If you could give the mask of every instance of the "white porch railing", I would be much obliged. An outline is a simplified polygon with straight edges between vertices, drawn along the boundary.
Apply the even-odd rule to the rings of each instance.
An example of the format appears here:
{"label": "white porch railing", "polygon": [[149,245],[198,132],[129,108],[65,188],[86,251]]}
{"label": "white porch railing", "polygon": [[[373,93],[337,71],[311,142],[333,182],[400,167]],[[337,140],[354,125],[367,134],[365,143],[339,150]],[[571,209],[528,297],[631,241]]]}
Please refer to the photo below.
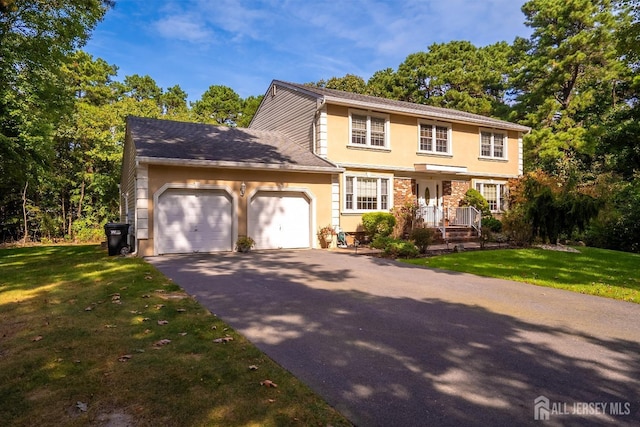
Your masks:
{"label": "white porch railing", "polygon": [[462,226],[471,227],[475,229],[480,236],[481,232],[481,213],[476,208],[471,206],[467,207],[447,208],[446,211],[437,206],[422,206],[417,209],[416,218],[422,220],[424,227],[435,228],[441,232],[444,239],[446,236],[446,226]]}

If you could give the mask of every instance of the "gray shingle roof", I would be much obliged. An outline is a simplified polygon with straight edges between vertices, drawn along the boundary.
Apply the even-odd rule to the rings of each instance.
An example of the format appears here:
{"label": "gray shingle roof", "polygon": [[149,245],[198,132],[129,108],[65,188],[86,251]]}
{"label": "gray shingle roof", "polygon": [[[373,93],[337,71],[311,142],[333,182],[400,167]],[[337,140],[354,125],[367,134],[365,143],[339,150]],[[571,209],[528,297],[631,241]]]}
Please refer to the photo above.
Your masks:
{"label": "gray shingle roof", "polygon": [[300,84],[274,80],[273,83],[301,91],[317,98],[324,98],[327,102],[350,105],[355,107],[377,109],[392,112],[404,113],[432,118],[459,122],[476,124],[484,126],[526,132],[530,131],[529,127],[489,117],[457,110],[438,107],[359,94],[331,89],[308,86]]}
{"label": "gray shingle roof", "polygon": [[299,145],[283,134],[278,132],[202,124],[136,117],[130,116],[127,120],[127,128],[133,140],[138,157],[153,159],[174,159],[226,163],[243,163],[250,165],[280,166],[287,169],[308,169],[321,168],[336,169],[335,165],[321,158]]}

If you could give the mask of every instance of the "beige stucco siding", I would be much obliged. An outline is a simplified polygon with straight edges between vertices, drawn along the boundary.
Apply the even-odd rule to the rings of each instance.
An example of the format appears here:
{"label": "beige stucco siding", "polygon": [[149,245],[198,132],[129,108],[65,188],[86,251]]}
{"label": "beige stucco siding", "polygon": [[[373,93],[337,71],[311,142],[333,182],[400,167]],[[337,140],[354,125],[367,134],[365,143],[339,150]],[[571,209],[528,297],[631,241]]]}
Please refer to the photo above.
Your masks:
{"label": "beige stucco siding", "polygon": [[[247,235],[247,206],[251,195],[261,191],[268,191],[299,192],[303,190],[314,199],[315,212],[312,213],[313,222],[312,241],[316,240],[315,231],[319,226],[331,223],[332,213],[332,190],[330,174],[320,174],[272,171],[222,169],[199,167],[184,167],[149,165],[148,170],[148,196],[149,240],[139,240],[139,251],[141,256],[149,256],[154,254],[154,196],[168,184],[189,188],[208,187],[214,186],[229,189],[237,201],[236,209],[237,221],[237,235]],[[243,181],[246,186],[245,196],[240,196],[240,186]]]}
{"label": "beige stucco siding", "polygon": [[481,126],[436,121],[436,123],[451,126],[452,155],[440,155],[420,153],[418,149],[419,134],[418,129],[419,121],[434,122],[427,119],[395,114],[386,115],[389,120],[389,148],[379,148],[357,147],[350,145],[349,114],[350,108],[343,106],[329,105],[327,109],[327,121],[328,159],[339,164],[352,165],[359,164],[373,167],[377,165],[402,170],[413,170],[416,164],[430,164],[446,166],[465,167],[470,174],[505,176],[515,176],[519,175],[518,144],[519,133],[514,131],[499,131],[508,135],[507,156],[506,160],[484,159],[480,158],[480,130]]}

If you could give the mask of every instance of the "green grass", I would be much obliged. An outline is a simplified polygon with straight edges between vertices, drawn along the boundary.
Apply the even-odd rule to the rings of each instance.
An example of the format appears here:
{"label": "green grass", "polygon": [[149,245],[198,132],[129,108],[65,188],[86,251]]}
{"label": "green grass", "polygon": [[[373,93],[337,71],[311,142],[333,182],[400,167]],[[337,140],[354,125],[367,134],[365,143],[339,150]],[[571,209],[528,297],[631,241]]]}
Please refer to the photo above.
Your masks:
{"label": "green grass", "polygon": [[607,297],[640,304],[640,276],[638,272],[640,265],[640,255],[586,247],[578,247],[579,253],[574,253],[535,249],[515,249],[471,251],[418,259],[405,260],[402,262],[434,268],[470,273],[482,276],[501,278],[543,286],[569,290],[580,293]]}
{"label": "green grass", "polygon": [[[222,425],[227,426],[348,425],[347,421],[303,384],[191,298],[141,258],[106,257],[106,251],[96,246],[44,246],[0,250],[0,417],[3,425],[22,426],[87,425],[102,424],[119,416],[138,426],[154,425],[179,426]],[[267,388],[259,384],[267,378],[277,384],[278,388]],[[212,341],[227,334],[234,340],[224,344]],[[172,340],[164,346],[153,345],[164,339]]]}

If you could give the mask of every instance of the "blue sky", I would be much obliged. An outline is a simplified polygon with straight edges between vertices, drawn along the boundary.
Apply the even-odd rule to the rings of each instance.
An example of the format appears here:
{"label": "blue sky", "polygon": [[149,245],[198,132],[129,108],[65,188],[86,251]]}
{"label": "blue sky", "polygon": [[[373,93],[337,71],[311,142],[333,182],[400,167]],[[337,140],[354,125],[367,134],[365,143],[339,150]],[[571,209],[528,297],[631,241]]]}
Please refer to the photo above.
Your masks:
{"label": "blue sky", "polygon": [[83,49],[89,53],[119,67],[118,80],[132,74],[149,75],[164,89],[177,84],[188,93],[190,101],[195,101],[212,85],[225,85],[231,87],[243,98],[264,93],[272,79],[303,83],[355,74],[367,80],[376,71],[388,68],[396,69],[409,54],[426,50],[430,44],[466,39],[478,47],[501,41],[512,42],[516,36],[528,37],[532,31],[523,24],[524,16],[520,9],[525,0],[263,0],[116,0],[116,5],[94,31],[91,39]]}

